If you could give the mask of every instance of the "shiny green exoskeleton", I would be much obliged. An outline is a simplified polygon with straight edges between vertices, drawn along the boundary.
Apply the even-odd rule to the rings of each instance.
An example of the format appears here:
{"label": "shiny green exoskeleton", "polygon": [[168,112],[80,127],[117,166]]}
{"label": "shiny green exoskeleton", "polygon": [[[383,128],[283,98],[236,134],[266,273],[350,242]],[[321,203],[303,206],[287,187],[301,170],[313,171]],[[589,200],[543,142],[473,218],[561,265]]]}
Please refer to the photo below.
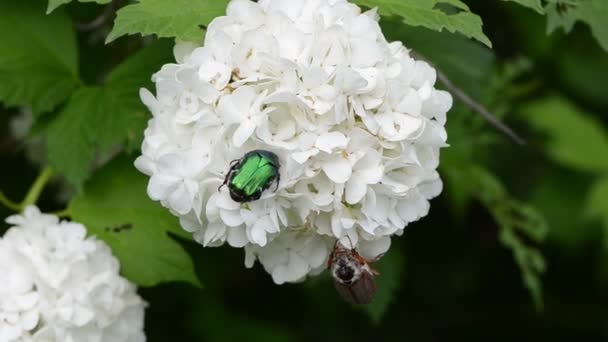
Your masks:
{"label": "shiny green exoskeleton", "polygon": [[280,180],[280,176],[279,172],[280,164],[277,155],[269,151],[261,150],[254,150],[245,154],[241,159],[233,161],[222,185],[228,184],[229,191],[231,198],[235,201],[240,203],[253,201],[260,198],[263,191],[269,188],[275,180],[277,188]]}

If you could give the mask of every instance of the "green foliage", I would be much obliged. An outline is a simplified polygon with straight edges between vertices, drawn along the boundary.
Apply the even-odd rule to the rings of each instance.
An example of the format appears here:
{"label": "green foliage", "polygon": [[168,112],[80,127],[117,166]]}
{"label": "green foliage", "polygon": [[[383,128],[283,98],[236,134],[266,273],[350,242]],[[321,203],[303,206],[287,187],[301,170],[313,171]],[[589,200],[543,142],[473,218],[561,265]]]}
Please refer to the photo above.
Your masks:
{"label": "green foliage", "polygon": [[593,218],[598,220],[602,223],[604,230],[604,247],[608,252],[608,175],[594,184],[587,200],[587,213]]}
{"label": "green foliage", "polygon": [[608,16],[608,2],[604,0],[506,0],[502,0],[514,2],[534,10],[538,13],[547,15],[547,33],[551,33],[557,29],[562,28],[567,33],[571,32],[575,24],[580,21],[589,26],[593,35],[604,50],[608,51],[608,27],[605,23]]}
{"label": "green foliage", "polygon": [[569,167],[579,170],[600,173],[608,172],[608,137],[604,129],[594,118],[562,98],[553,96],[530,103],[522,107],[521,114],[526,121],[541,133],[547,136],[548,140],[546,146],[547,154],[557,162]]}
{"label": "green foliage", "polygon": [[363,307],[365,311],[370,317],[373,323],[379,324],[393,301],[395,294],[400,287],[405,269],[405,258],[401,251],[393,246],[390,251],[385,255],[374,265],[380,274],[376,277],[377,289],[377,296],[373,302]]}
{"label": "green foliage", "polygon": [[589,243],[597,239],[600,230],[587,219],[584,210],[581,210],[581,204],[587,200],[588,194],[580,190],[590,188],[592,181],[579,175],[573,175],[571,171],[564,168],[554,167],[550,173],[534,181],[534,186],[530,195],[530,203],[545,216],[551,228],[547,237],[552,244],[569,253],[580,253],[587,247]]}
{"label": "green foliage", "polygon": [[544,8],[542,4],[542,0],[502,0],[505,1],[509,1],[517,3],[521,5],[532,9],[541,14],[544,14]]}
{"label": "green foliage", "polygon": [[40,0],[28,1],[0,1],[0,8],[0,93],[0,101],[9,106],[28,106],[37,114],[51,110],[66,99],[79,83],[78,70],[78,60],[75,34],[73,30],[71,21],[63,11],[58,11],[52,16],[44,16],[44,3]]}
{"label": "green foliage", "polygon": [[576,22],[581,21],[589,26],[593,35],[603,48],[608,51],[608,25],[606,25],[606,18],[608,18],[608,1],[602,0],[548,0],[546,11],[548,19],[547,31],[550,33],[560,27],[564,29],[567,33],[571,31]]}
{"label": "green foliage", "polygon": [[531,294],[537,309],[542,309],[542,284],[540,278],[546,267],[543,255],[533,246],[528,245],[526,239],[535,244],[541,243],[547,234],[548,228],[544,218],[534,208],[511,197],[497,178],[484,169],[480,168],[471,168],[471,177],[477,180],[477,197],[489,210],[501,229],[499,237],[504,246],[511,250],[522,274],[524,284]]}
{"label": "green foliage", "polygon": [[553,55],[548,58],[555,60],[557,64],[557,68],[556,73],[561,81],[567,86],[566,92],[583,100],[588,106],[599,107],[604,107],[608,106],[608,87],[599,86],[605,79],[608,74],[608,57],[605,51],[598,47],[592,37],[584,32],[578,31],[562,40],[559,50],[560,52],[558,56]]}
{"label": "green foliage", "polygon": [[490,213],[500,228],[499,237],[501,243],[512,251],[515,260],[520,270],[524,284],[529,291],[536,307],[540,310],[543,306],[541,277],[545,270],[545,261],[541,253],[535,246],[543,241],[548,231],[548,227],[543,216],[531,206],[513,198],[505,189],[501,182],[493,175],[481,166],[462,164],[458,166],[453,165],[443,169],[449,185],[458,183],[460,195],[465,194],[478,200]]}
{"label": "green foliage", "polygon": [[118,11],[114,27],[106,41],[108,43],[123,35],[140,33],[144,35],[154,34],[160,37],[175,37],[181,40],[198,42],[203,40],[203,32],[200,27],[209,23],[212,19],[225,13],[225,10],[228,0],[176,0],[172,1],[158,0],[141,0],[137,3],[127,6]]}
{"label": "green foliage", "polygon": [[[590,172],[598,175],[591,186],[587,201],[586,210],[592,218],[599,220],[604,226],[605,245],[608,249],[608,136],[601,123],[597,122],[592,115],[581,110],[571,103],[561,98],[554,96],[527,104],[522,111],[524,118],[534,127],[544,134],[549,140],[546,147],[546,152],[555,162],[572,169],[579,171]],[[581,223],[571,229],[580,231]],[[578,189],[579,194],[585,193]]]}
{"label": "green foliage", "polygon": [[166,234],[170,232],[178,234],[182,232],[177,219],[167,210],[149,199],[146,194],[147,177],[136,171],[131,161],[125,158],[119,158],[95,175],[86,185],[82,193],[73,198],[68,207],[68,212],[75,221],[83,223],[91,234],[96,236],[109,244],[115,256],[120,260],[122,272],[127,278],[141,286],[152,286],[162,282],[175,281],[185,281],[198,285],[191,258],[181,246]]}
{"label": "green foliage", "polygon": [[[65,4],[72,2],[74,0],[48,0],[47,14],[49,14],[57,8]],[[113,0],[77,0],[80,2],[92,2],[100,4],[107,4],[111,2]]]}
{"label": "green foliage", "polygon": [[446,30],[453,33],[457,32],[467,37],[476,39],[489,47],[492,45],[490,41],[485,35],[482,30],[482,21],[480,17],[470,11],[469,7],[459,0],[356,0],[355,3],[369,7],[378,7],[380,14],[388,16],[395,15],[400,17],[405,24],[413,26],[420,26],[439,31]]}
{"label": "green foliage", "polygon": [[74,93],[67,104],[50,124],[47,130],[48,156],[51,163],[74,185],[80,186],[90,173],[92,165],[97,153],[106,154],[122,144],[134,146],[139,143],[143,129],[148,117],[147,111],[140,101],[138,94],[139,89],[149,83],[150,75],[169,59],[171,49],[168,41],[161,41],[143,49],[115,68],[108,76],[104,86],[84,87]]}

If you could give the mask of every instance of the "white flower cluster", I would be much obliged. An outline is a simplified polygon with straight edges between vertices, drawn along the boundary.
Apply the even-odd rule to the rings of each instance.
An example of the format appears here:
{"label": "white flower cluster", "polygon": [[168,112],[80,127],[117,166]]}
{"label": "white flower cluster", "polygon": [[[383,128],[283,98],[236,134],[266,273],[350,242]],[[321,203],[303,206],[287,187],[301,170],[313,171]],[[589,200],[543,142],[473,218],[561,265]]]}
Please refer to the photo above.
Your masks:
{"label": "white flower cluster", "polygon": [[130,342],[145,341],[143,325],[145,302],[136,294],[136,287],[119,275],[119,264],[106,244],[91,237],[87,238],[85,227],[78,223],[60,222],[56,216],[41,214],[36,207],[28,207],[23,214],[9,217],[6,221],[15,226],[8,230],[0,242],[0,342],[27,341],[60,342]]}
{"label": "white flower cluster", "polygon": [[[381,31],[375,9],[362,13],[359,7],[344,0],[259,0],[232,0],[225,15],[209,23],[203,47],[177,43],[175,50],[177,63],[164,65],[153,77],[156,87],[156,96],[144,89],[140,96],[153,115],[145,134],[141,155],[134,165],[150,177],[148,194],[180,218],[181,224],[204,246],[228,245],[245,248],[247,267],[259,260],[276,283],[293,282],[322,271],[336,239],[351,242],[365,257],[374,258],[389,249],[391,235],[403,233],[404,227],[429,213],[429,199],[441,193],[442,183],[437,172],[440,148],[446,146],[447,135],[444,126],[452,101],[450,94],[435,89],[436,71],[426,63],[414,60],[400,42],[387,42]],[[226,186],[217,191],[230,169],[230,163],[256,148],[276,153],[280,161],[280,183],[266,190],[261,199],[246,204],[232,201]]]}

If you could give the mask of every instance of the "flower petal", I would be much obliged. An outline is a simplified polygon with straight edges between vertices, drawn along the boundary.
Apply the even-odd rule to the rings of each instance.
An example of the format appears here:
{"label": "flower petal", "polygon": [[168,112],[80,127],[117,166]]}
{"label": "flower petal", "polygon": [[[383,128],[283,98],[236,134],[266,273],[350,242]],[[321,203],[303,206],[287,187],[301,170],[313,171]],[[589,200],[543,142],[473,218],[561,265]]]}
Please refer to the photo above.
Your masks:
{"label": "flower petal", "polygon": [[340,155],[336,155],[331,157],[322,164],[322,168],[325,173],[329,179],[336,183],[345,183],[351,177],[352,171],[351,165],[349,161]]}

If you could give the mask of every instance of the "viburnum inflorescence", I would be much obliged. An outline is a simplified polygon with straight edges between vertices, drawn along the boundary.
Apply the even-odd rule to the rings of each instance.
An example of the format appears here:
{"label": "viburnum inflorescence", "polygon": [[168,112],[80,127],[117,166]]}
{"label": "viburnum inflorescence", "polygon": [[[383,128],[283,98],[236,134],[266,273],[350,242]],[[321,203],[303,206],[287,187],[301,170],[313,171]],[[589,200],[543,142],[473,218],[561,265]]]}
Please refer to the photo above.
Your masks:
{"label": "viburnum inflorescence", "polygon": [[[323,271],[336,238],[353,244],[364,257],[371,259],[389,250],[391,235],[402,234],[405,226],[429,213],[429,200],[441,193],[442,183],[437,171],[440,148],[446,146],[445,116],[452,104],[451,95],[434,88],[437,73],[428,63],[414,60],[400,42],[387,42],[380,29],[376,9],[362,13],[359,7],[344,0],[261,1],[233,0],[228,6],[226,16],[216,18],[209,24],[203,46],[179,42],[175,48],[176,63],[164,65],[153,77],[156,87],[156,96],[143,88],[141,98],[153,114],[145,134],[141,155],[134,165],[150,177],[148,194],[180,218],[181,226],[205,246],[229,245],[245,249],[247,267],[258,259],[276,283],[295,282]],[[217,191],[230,169],[231,162],[256,149],[274,152],[280,161],[280,183],[266,190],[259,200],[243,203],[233,201],[226,186]]]}
{"label": "viburnum inflorescence", "polygon": [[0,284],[0,342],[49,341],[77,342],[82,341],[115,342],[130,342],[145,341],[143,326],[145,304],[137,294],[135,286],[119,275],[119,264],[106,244],[92,237],[86,237],[86,230],[82,224],[60,221],[56,216],[43,214],[35,207],[28,207],[23,214],[9,217],[6,221],[13,225],[0,240],[0,273],[2,277]]}

